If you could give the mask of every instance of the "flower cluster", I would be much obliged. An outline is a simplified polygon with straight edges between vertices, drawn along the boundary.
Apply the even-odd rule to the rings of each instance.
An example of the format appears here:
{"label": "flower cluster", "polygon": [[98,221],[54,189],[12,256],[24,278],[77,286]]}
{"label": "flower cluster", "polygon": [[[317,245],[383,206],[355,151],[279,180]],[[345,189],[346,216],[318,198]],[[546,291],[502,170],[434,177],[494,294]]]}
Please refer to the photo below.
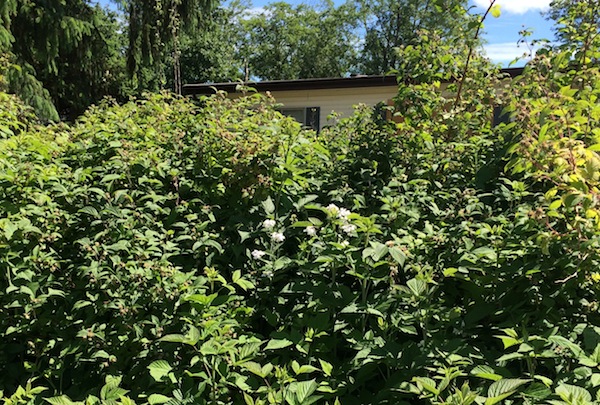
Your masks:
{"label": "flower cluster", "polygon": [[349,235],[356,231],[357,227],[349,222],[349,218],[352,213],[351,211],[345,208],[341,208],[336,205],[332,203],[327,206],[326,209],[330,216],[335,217],[343,221],[341,228],[343,232]]}
{"label": "flower cluster", "polygon": [[271,219],[267,219],[262,222],[264,229],[272,229],[275,227],[276,223],[276,221]]}
{"label": "flower cluster", "polygon": [[317,233],[317,228],[314,226],[309,226],[305,228],[304,231],[308,236],[315,236]]}
{"label": "flower cluster", "polygon": [[347,234],[349,234],[353,233],[357,229],[355,225],[349,223],[345,223],[347,224],[342,225],[341,229]]}
{"label": "flower cluster", "polygon": [[274,232],[271,234],[271,238],[273,241],[281,243],[282,242],[285,240],[285,236],[280,232]]}

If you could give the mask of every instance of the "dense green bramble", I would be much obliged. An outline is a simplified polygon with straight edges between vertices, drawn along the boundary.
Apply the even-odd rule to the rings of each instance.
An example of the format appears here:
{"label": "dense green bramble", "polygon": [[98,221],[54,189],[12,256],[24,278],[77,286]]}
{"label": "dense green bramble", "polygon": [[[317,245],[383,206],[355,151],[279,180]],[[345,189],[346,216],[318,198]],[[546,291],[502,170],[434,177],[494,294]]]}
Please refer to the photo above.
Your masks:
{"label": "dense green bramble", "polygon": [[[0,139],[0,385],[6,404],[38,403],[69,404],[74,397],[92,404],[334,404],[591,404],[600,401],[600,321],[598,314],[597,140],[599,76],[592,54],[580,53],[576,69],[567,49],[540,54],[519,80],[504,88],[497,72],[475,56],[465,66],[465,52],[445,48],[431,35],[406,50],[396,109],[397,123],[383,121],[367,107],[317,135],[277,112],[273,101],[257,94],[232,100],[220,95],[193,102],[161,93],[119,106],[108,101],[92,109],[74,125],[42,127],[23,117],[20,101],[0,93],[10,102],[0,104],[0,128],[9,128]],[[493,106],[504,104],[512,122],[492,128]],[[459,82],[440,92],[443,81],[467,73]]]}

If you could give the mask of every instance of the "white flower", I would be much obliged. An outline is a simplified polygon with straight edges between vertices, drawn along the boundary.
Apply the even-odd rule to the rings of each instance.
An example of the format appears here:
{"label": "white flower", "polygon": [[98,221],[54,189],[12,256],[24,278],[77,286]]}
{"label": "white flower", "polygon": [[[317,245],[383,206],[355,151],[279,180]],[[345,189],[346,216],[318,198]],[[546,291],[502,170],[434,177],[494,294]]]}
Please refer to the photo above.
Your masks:
{"label": "white flower", "polygon": [[254,249],[251,253],[252,257],[256,260],[261,259],[266,253],[265,251]]}
{"label": "white flower", "polygon": [[349,234],[355,231],[356,230],[356,226],[352,224],[344,224],[341,228],[345,233]]}
{"label": "white flower", "polygon": [[345,220],[347,220],[348,217],[351,213],[351,211],[345,208],[340,208],[338,214],[337,213],[338,218]]}
{"label": "white flower", "polygon": [[326,209],[331,215],[337,215],[339,211],[339,207],[336,205],[332,203],[327,206]]}
{"label": "white flower", "polygon": [[345,248],[349,246],[350,245],[349,241],[345,240],[340,243],[343,248]]}
{"label": "white flower", "polygon": [[313,226],[309,226],[305,228],[304,231],[308,236],[315,236],[317,233],[317,229]]}
{"label": "white flower", "polygon": [[266,229],[271,229],[275,227],[276,223],[276,221],[271,219],[267,219],[263,221],[263,227]]}
{"label": "white flower", "polygon": [[285,239],[285,235],[284,237],[283,233],[277,232],[273,232],[271,235],[271,239],[277,242],[283,242]]}

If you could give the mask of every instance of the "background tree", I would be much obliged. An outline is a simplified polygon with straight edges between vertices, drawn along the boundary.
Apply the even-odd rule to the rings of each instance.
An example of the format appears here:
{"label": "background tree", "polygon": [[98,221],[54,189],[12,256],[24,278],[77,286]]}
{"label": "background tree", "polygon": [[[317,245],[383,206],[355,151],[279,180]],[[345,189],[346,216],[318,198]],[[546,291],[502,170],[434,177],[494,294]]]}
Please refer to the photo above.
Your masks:
{"label": "background tree", "polygon": [[164,87],[166,80],[164,73],[164,67],[169,56],[168,51],[171,51],[174,90],[180,94],[181,88],[180,52],[180,32],[193,31],[197,26],[200,18],[214,7],[214,0],[124,0],[128,15],[128,28],[129,42],[127,55],[128,59],[128,69],[138,88],[154,90]]}
{"label": "background tree", "polygon": [[22,0],[11,7],[4,4],[1,16],[4,34],[0,34],[5,51],[10,53],[12,63],[6,74],[9,90],[19,95],[25,102],[34,107],[38,116],[44,120],[58,120],[60,116],[74,118],[90,105],[108,94],[117,95],[116,87],[122,80],[124,65],[122,61],[123,48],[119,38],[122,29],[115,15],[100,7],[91,5],[90,0],[63,0],[50,2],[39,0]]}
{"label": "background tree", "polygon": [[294,6],[281,2],[268,5],[262,13],[242,21],[246,37],[245,50],[251,75],[263,79],[294,79],[314,77],[336,77],[343,76],[351,71],[355,64],[358,38],[355,32],[356,22],[356,10],[350,3],[335,7],[332,1],[326,1],[317,9],[304,4]]}
{"label": "background tree", "polygon": [[363,74],[383,74],[399,66],[400,57],[396,49],[401,46],[413,44],[418,38],[420,31],[434,31],[443,38],[447,38],[458,35],[468,24],[471,17],[465,12],[466,0],[378,0],[374,1],[358,0],[357,5],[359,9],[365,31],[364,42],[360,58],[359,69]]}
{"label": "background tree", "polygon": [[558,40],[561,44],[565,44],[577,50],[578,58],[579,63],[586,64],[585,58],[589,57],[589,51],[596,51],[589,48],[590,41],[592,36],[597,36],[600,32],[600,0],[552,0],[550,7],[550,11],[546,14],[547,18],[555,21],[554,31]]}
{"label": "background tree", "polygon": [[183,33],[180,40],[180,52],[181,78],[183,83],[224,82],[229,81],[235,81],[243,78],[243,61],[238,52],[238,45],[243,36],[239,19],[239,15],[243,13],[244,7],[239,3],[233,2],[225,6],[220,6],[212,11],[209,18],[201,19],[198,28],[194,33]]}

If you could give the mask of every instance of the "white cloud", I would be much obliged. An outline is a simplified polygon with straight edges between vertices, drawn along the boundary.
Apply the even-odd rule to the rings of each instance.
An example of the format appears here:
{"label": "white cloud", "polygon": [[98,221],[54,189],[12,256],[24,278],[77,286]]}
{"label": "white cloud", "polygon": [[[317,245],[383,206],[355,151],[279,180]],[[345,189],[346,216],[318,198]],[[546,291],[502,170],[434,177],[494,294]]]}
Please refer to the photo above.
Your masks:
{"label": "white cloud", "polygon": [[[540,10],[538,11],[548,10],[551,0],[498,0],[496,4],[499,4],[502,11],[514,13],[521,14],[531,11]],[[483,8],[488,8],[491,0],[474,0],[475,4]]]}
{"label": "white cloud", "polygon": [[[518,57],[522,57],[525,53],[529,54],[530,50],[523,44],[518,44],[515,42],[506,42],[504,43],[500,43],[488,44],[484,46],[485,53],[493,62],[498,63],[506,63],[511,61]],[[534,55],[536,50],[536,49],[534,45],[533,50]],[[525,61],[528,59],[526,57]]]}
{"label": "white cloud", "polygon": [[253,8],[244,9],[240,14],[240,18],[245,19],[247,19],[264,14],[268,17],[271,13],[264,8],[265,7],[251,7]]}

